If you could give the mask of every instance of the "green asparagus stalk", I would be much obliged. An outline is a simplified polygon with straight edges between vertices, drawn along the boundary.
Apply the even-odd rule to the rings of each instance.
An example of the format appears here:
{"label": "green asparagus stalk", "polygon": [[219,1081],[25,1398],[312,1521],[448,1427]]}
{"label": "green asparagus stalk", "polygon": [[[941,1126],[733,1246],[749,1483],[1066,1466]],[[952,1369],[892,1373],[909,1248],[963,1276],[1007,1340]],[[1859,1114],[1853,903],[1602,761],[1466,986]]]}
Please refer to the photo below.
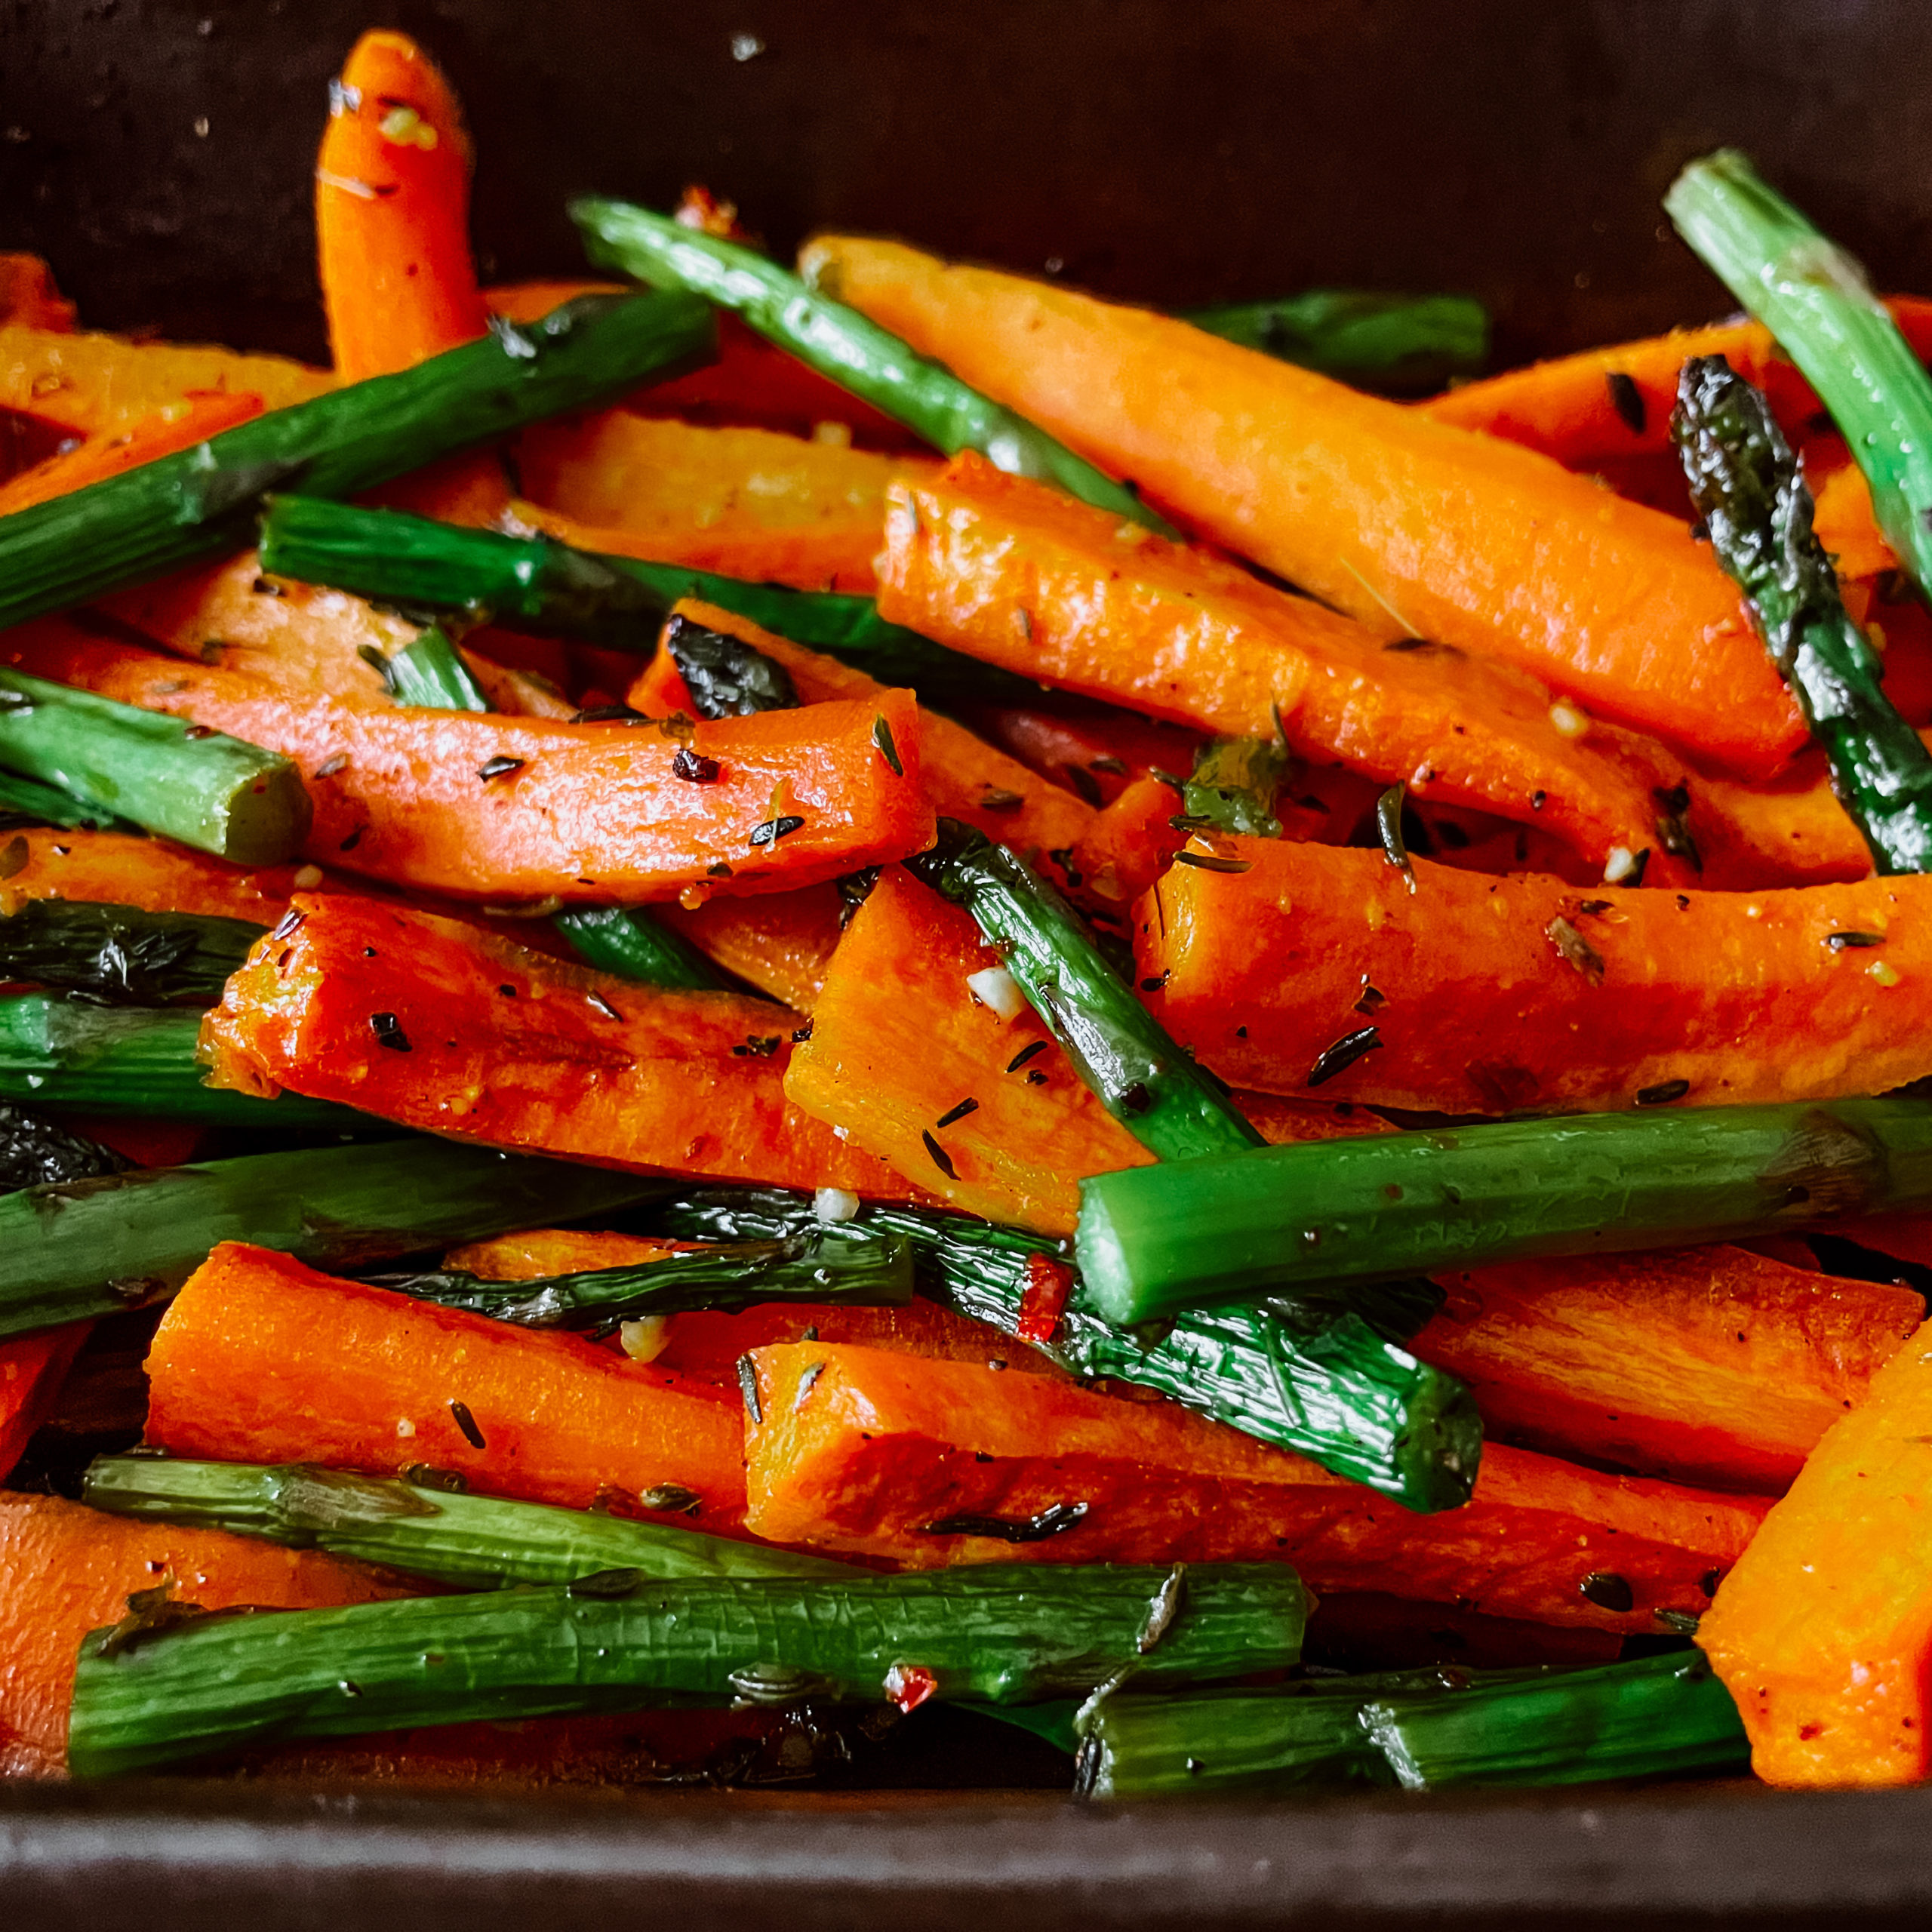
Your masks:
{"label": "green asparagus stalk", "polygon": [[1795,696],[1814,737],[1824,747],[1837,794],[1864,837],[1881,874],[1932,870],[1932,756],[1882,688],[1882,662],[1844,607],[1834,567],[1813,532],[1813,500],[1797,462],[1761,395],[1719,357],[1690,358],[1681,368],[1672,428],[1694,502],[1720,563],[1749,598],[1774,662]]}
{"label": "green asparagus stalk", "polygon": [[264,928],[243,921],[211,915],[153,912],[129,906],[58,900],[29,900],[11,915],[0,915],[0,983],[32,983],[108,1004],[158,1007],[189,1004],[205,1008],[220,1000],[227,977],[239,967]]}
{"label": "green asparagus stalk", "polygon": [[463,1272],[431,1272],[385,1278],[382,1284],[413,1297],[525,1326],[610,1334],[622,1322],[701,1309],[733,1312],[769,1302],[791,1300],[841,1306],[895,1306],[910,1301],[914,1287],[911,1247],[897,1236],[854,1242],[814,1230],[777,1241],[736,1243],[709,1253],[672,1255],[641,1264],[515,1281],[491,1281]]}
{"label": "green asparagus stalk", "polygon": [[1685,241],[1757,320],[1765,325],[1825,404],[1870,485],[1876,522],[1899,558],[1925,592],[1932,586],[1932,380],[1884,305],[1872,293],[1861,267],[1759,177],[1746,155],[1726,149],[1687,165],[1666,195],[1664,206]]}
{"label": "green asparagus stalk", "polygon": [[483,713],[492,709],[445,629],[433,624],[424,629],[415,641],[382,660],[380,666],[392,697],[405,706]]}
{"label": "green asparagus stalk", "polygon": [[[466,1591],[563,1583],[603,1571],[626,1570],[651,1579],[847,1577],[855,1573],[844,1564],[686,1529],[584,1511],[429,1489],[404,1481],[303,1464],[268,1466],[195,1461],[141,1454],[99,1457],[85,1474],[82,1500],[94,1508],[130,1518],[216,1529],[375,1564]],[[677,1500],[650,1492],[650,1506],[675,1509]]]}
{"label": "green asparagus stalk", "polygon": [[1266,838],[1279,837],[1282,827],[1273,810],[1275,794],[1291,761],[1285,743],[1279,739],[1225,738],[1211,740],[1197,754],[1193,771],[1183,788],[1183,815],[1187,823],[1235,835]]}
{"label": "green asparagus stalk", "polygon": [[981,394],[861,313],[804,282],[752,248],[685,227],[672,219],[622,202],[585,196],[570,206],[592,262],[657,286],[687,289],[740,315],[749,326],[815,371],[907,426],[949,457],[967,448],[980,451],[1004,471],[1053,483],[1085,503],[1173,537],[1173,528],[1143,505],[1131,488],[1110,479],[1030,422]]}
{"label": "green asparagus stalk", "polygon": [[921,1693],[1007,1705],[1087,1690],[1128,1663],[1148,1685],[1203,1682],[1285,1666],[1297,1658],[1308,1600],[1292,1572],[1278,1564],[1190,1567],[1176,1611],[1171,1573],[1153,1567],[987,1564],[918,1574],[821,1578],[645,1578],[633,1571],[605,1571],[565,1586],[269,1614],[201,1617],[154,1630],[131,1623],[93,1633],[82,1644],[69,1729],[69,1767],[85,1778],[130,1772],[279,1737],[340,1736],[426,1724],[731,1699],[786,1704],[813,1697],[872,1700]]}
{"label": "green asparagus stalk", "polygon": [[703,954],[640,908],[611,906],[574,909],[556,915],[552,924],[581,958],[599,970],[641,983],[663,988],[702,990],[724,989],[732,983]]}
{"label": "green asparagus stalk", "polygon": [[1183,319],[1230,341],[1329,376],[1389,393],[1420,394],[1441,386],[1451,378],[1479,374],[1488,354],[1489,319],[1482,303],[1452,294],[1413,297],[1316,288],[1284,298],[1184,311]]}
{"label": "green asparagus stalk", "polygon": [[1628,1251],[1748,1239],[1888,1210],[1932,1205],[1932,1102],[1896,1097],[1542,1118],[1298,1145],[1093,1177],[1084,1180],[1075,1249],[1089,1303],[1099,1314],[1122,1326],[1172,1315],[1191,1306],[1243,1297],[1297,1296],[1312,1283],[1344,1291],[1351,1284],[1521,1257]]}
{"label": "green asparagus stalk", "polygon": [[[1084,1309],[1076,1297],[1058,1310],[1038,1308],[1033,1265],[1044,1246],[1039,1237],[951,1214],[869,1203],[851,1221],[826,1227],[826,1235],[855,1241],[896,1235],[911,1244],[923,1293],[946,1306],[1032,1344],[1075,1375],[1126,1382],[1154,1390],[1259,1439],[1304,1455],[1420,1512],[1456,1507],[1468,1499],[1479,1466],[1483,1432],[1472,1398],[1458,1380],[1416,1359],[1398,1344],[1425,1324],[1441,1303],[1441,1291],[1425,1281],[1365,1283],[1351,1288],[1347,1306],[1318,1291],[1310,1300],[1186,1310],[1159,1337],[1123,1333]],[[685,1238],[782,1240],[815,1225],[811,1198],[774,1190],[697,1189],[659,1210],[658,1225]]]}
{"label": "green asparagus stalk", "polygon": [[1039,686],[965,657],[879,617],[872,599],[857,595],[801,592],[674,565],[581,551],[541,536],[517,537],[451,526],[397,511],[371,509],[299,496],[271,496],[260,523],[263,567],[280,576],[324,584],[409,608],[494,617],[520,629],[641,653],[654,651],[662,625],[676,601],[688,597],[714,603],[789,639],[849,663],[888,684],[916,689],[932,702],[1016,702],[1038,697]]}
{"label": "green asparagus stalk", "polygon": [[941,819],[936,846],[906,862],[909,869],[944,896],[967,907],[1032,1004],[1111,1115],[1164,1161],[1263,1146],[1263,1139],[1229,1100],[1226,1089],[1174,1042],[1100,952],[1076,913],[1017,856],[956,820]]}
{"label": "green asparagus stalk", "polygon": [[[294,857],[312,823],[312,805],[297,770],[287,758],[185,721],[8,669],[0,669],[0,765],[147,829],[244,865],[269,866]],[[0,582],[8,567],[7,518],[0,518]],[[53,508],[89,494],[85,490],[45,506]]]}
{"label": "green asparagus stalk", "polygon": [[347,496],[566,409],[591,405],[680,368],[710,352],[715,337],[709,312],[690,297],[675,293],[648,297],[581,297],[528,327],[497,321],[491,335],[400,372],[346,386],[238,426],[202,444],[0,520],[0,628],[85,601],[247,545],[250,522],[264,492],[295,485],[314,497]]}
{"label": "green asparagus stalk", "polygon": [[521,1157],[423,1137],[365,1145],[272,1153],[26,1189],[0,1200],[0,1338],[140,1305],[171,1294],[222,1241],[243,1241],[290,1253],[315,1266],[346,1272],[441,1244],[618,1211],[661,1195],[666,1183],[605,1170]]}
{"label": "green asparagus stalk", "polygon": [[139,829],[103,808],[77,798],[71,793],[4,770],[0,770],[0,829],[11,831],[17,827],[46,826],[69,829],[112,829],[125,832]]}
{"label": "green asparagus stalk", "polygon": [[106,1147],[16,1107],[0,1103],[0,1195],[50,1183],[61,1183],[95,1178],[123,1171],[129,1164],[123,1157]]}

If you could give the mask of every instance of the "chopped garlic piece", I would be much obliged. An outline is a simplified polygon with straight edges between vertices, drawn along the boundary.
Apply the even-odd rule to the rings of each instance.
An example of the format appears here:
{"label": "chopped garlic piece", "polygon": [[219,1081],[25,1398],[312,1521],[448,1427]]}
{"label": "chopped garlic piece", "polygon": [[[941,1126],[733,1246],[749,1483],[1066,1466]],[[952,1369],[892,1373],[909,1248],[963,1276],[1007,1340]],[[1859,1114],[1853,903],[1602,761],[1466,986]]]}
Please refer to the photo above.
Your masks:
{"label": "chopped garlic piece", "polygon": [[1015,979],[1002,967],[995,965],[967,975],[967,985],[974,997],[1003,1021],[1010,1021],[1018,1015],[1026,1002]]}
{"label": "chopped garlic piece", "polygon": [[669,1343],[671,1317],[659,1315],[625,1321],[620,1324],[619,1336],[623,1352],[632,1361],[648,1363],[661,1354]]}
{"label": "chopped garlic piece", "polygon": [[814,1212],[816,1220],[825,1223],[843,1223],[855,1220],[861,1207],[858,1195],[849,1191],[834,1187],[821,1187],[816,1191],[814,1200]]}

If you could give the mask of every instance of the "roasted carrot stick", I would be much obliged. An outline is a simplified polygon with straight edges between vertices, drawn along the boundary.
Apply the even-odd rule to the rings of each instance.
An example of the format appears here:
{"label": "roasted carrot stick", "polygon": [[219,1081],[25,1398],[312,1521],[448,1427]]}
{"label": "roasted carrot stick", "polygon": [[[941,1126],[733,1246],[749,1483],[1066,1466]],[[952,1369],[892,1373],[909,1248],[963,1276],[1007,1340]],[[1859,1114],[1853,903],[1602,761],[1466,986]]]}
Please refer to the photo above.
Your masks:
{"label": "roasted carrot stick", "polygon": [[838,940],[846,903],[836,884],[821,884],[789,893],[763,895],[755,900],[713,898],[691,912],[672,902],[654,909],[653,914],[719,965],[759,991],[804,1014],[812,1013]]}
{"label": "roasted carrot stick", "polygon": [[992,706],[971,714],[975,730],[1037,772],[1101,807],[1112,803],[1132,780],[1163,772],[1186,778],[1204,741],[1201,733],[1163,723],[1111,705],[1066,703],[1051,710]]}
{"label": "roasted carrot stick", "polygon": [[971,454],[955,460],[934,483],[893,487],[881,569],[881,613],[971,654],[1087,696],[1103,697],[1213,734],[1266,738],[1280,725],[1294,747],[1322,763],[1339,759],[1385,785],[1405,782],[1416,797],[1473,806],[1554,833],[1597,864],[1657,844],[1651,789],[1675,783],[1681,771],[1661,749],[1590,721],[1522,674],[1449,651],[1387,648],[1393,640],[1311,602],[1269,589],[1232,567],[1126,527],[1039,484],[1007,476]]}
{"label": "roasted carrot stick", "polygon": [[782,1082],[796,1014],[742,995],[650,989],[524,950],[477,927],[344,894],[295,897],[289,918],[258,944],[204,1025],[217,1084],[323,1095],[424,1131],[608,1164],[797,1187],[840,1186],[868,1195],[905,1199],[909,1191],[879,1162],[848,1146],[786,1103]]}
{"label": "roasted carrot stick", "polygon": [[186,448],[262,413],[262,398],[252,394],[215,392],[189,395],[119,433],[89,438],[66,454],[57,454],[0,485],[0,516],[12,513]]}
{"label": "roasted carrot stick", "polygon": [[1552,1623],[1649,1632],[1656,1609],[1698,1611],[1756,1529],[1764,1502],[1590,1472],[1530,1452],[1488,1445],[1473,1500],[1460,1509],[1423,1518],[1390,1509],[1370,1491],[1167,1403],[1125,1402],[1058,1378],[995,1375],[983,1366],[809,1342],[755,1351],[761,1420],[747,1425],[749,1526],[761,1536],[923,1567],[972,1561],[1287,1561],[1317,1592],[1361,1589]]}
{"label": "roasted carrot stick", "polygon": [[30,900],[57,899],[131,906],[150,911],[209,914],[273,924],[285,911],[297,867],[285,866],[254,872],[158,838],[108,832],[34,829],[0,835],[0,916],[8,916]]}
{"label": "roasted carrot stick", "polygon": [[1334,1076],[1333,1092],[1374,1104],[1468,1113],[1823,1098],[1886,1091],[1932,1072],[1932,1043],[1919,1021],[1914,987],[1932,980],[1932,884],[1912,876],[1754,894],[1583,890],[1539,875],[1499,879],[1414,860],[1415,891],[1380,854],[1283,841],[1225,840],[1238,871],[1176,867],[1137,912],[1137,962],[1151,1006],[1172,1032],[1231,1081],[1292,1093],[1326,1081],[1316,1064],[1343,1037],[1372,1027],[1375,1044]]}
{"label": "roasted carrot stick", "polygon": [[1108,908],[1124,906],[1149,888],[1173,863],[1175,855],[1188,841],[1189,834],[1172,823],[1183,806],[1181,792],[1166,780],[1150,775],[1132,780],[1115,800],[1094,814],[1091,827],[1075,849],[1070,886]]}
{"label": "roasted carrot stick", "polygon": [[[645,1513],[644,1494],[670,1485],[699,1497],[698,1526],[723,1534],[740,1531],[743,1506],[741,1410],[704,1386],[571,1335],[528,1329],[318,1273],[285,1254],[226,1242],[181,1290],[157,1331],[147,1363],[151,1393],[147,1440],[175,1454],[251,1462],[312,1461],[391,1475],[418,1465],[456,1472],[481,1491],[574,1507],[619,1500],[627,1513]],[[674,1518],[690,1508],[688,1499],[660,1515]]]}
{"label": "roasted carrot stick", "polygon": [[1660,1254],[1504,1264],[1441,1277],[1448,1301],[1410,1345],[1420,1357],[1453,1371],[1472,1386],[1492,1437],[1683,1481],[1768,1494],[1786,1487],[1828,1429],[1863,1396],[1873,1377],[1922,1320],[1923,1297],[1903,1286],[1837,1278],[1724,1245]]}
{"label": "roasted carrot stick", "polygon": [[1431,419],[1167,318],[990,271],[949,266],[900,245],[835,237],[811,245],[804,265],[849,302],[1115,474],[1130,477],[1181,521],[1355,616],[1519,666],[1608,718],[1685,746],[1742,777],[1770,775],[1804,742],[1804,729],[1732,585],[1680,520],[1611,495],[1537,452]]}
{"label": "roasted carrot stick", "polygon": [[0,253],[0,325],[19,325],[64,334],[72,331],[75,317],[75,305],[60,296],[48,263],[38,256],[24,253]]}
{"label": "roasted carrot stick", "polygon": [[[199,668],[102,641],[51,620],[10,632],[0,657],[34,673],[181,716],[291,756],[307,777],[315,809],[309,854],[398,884],[462,897],[601,903],[712,892],[773,891],[811,884],[919,849],[931,839],[934,817],[919,786],[918,714],[909,693],[885,692],[877,700],[697,724],[687,742],[654,730],[294,699],[237,672]],[[882,718],[900,760],[895,772],[875,740]],[[710,780],[679,777],[676,761],[687,755]]]}
{"label": "roasted carrot stick", "polygon": [[107,1515],[57,1497],[0,1492],[0,1776],[57,1777],[63,1772],[75,1660],[83,1635],[128,1614],[129,1598],[153,1591],[211,1610],[245,1604],[272,1608],[321,1608],[409,1594],[377,1573],[318,1552],[296,1551],[217,1531],[185,1528]]}
{"label": "roasted carrot stick", "polygon": [[91,1322],[82,1321],[0,1343],[0,1483],[11,1472],[32,1434],[48,1416],[67,1372],[93,1327]]}

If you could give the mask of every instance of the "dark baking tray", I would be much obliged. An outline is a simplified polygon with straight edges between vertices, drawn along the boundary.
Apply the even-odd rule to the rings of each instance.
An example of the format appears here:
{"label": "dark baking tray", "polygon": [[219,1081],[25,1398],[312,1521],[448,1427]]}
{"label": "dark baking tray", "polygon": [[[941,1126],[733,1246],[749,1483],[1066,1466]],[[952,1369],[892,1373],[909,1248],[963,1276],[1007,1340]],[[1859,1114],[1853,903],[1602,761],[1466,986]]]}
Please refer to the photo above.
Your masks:
{"label": "dark baking tray", "polygon": [[[693,180],[729,196],[781,248],[816,225],[852,225],[1155,303],[1245,298],[1318,283],[1469,291],[1491,305],[1503,358],[1558,350],[1710,317],[1722,295],[1662,227],[1657,197],[1682,159],[1721,140],[1740,143],[1868,262],[1881,286],[1932,289],[1932,11],[1918,0],[9,0],[0,10],[0,245],[46,253],[91,323],[321,355],[307,186],[327,78],[361,27],[387,22],[418,34],[454,72],[479,140],[476,229],[488,276],[570,271],[578,260],[560,210],[568,193],[592,186],[664,204]],[[700,1928],[1130,1927],[1923,1924],[1932,1910],[1932,1794],[1775,1795],[1750,1786],[1088,1810],[1031,1792],[697,1796],[545,1794],[514,1800],[184,1780],[100,1789],[0,1788],[0,1928],[343,1927],[405,1908],[411,1932],[663,1924]]]}

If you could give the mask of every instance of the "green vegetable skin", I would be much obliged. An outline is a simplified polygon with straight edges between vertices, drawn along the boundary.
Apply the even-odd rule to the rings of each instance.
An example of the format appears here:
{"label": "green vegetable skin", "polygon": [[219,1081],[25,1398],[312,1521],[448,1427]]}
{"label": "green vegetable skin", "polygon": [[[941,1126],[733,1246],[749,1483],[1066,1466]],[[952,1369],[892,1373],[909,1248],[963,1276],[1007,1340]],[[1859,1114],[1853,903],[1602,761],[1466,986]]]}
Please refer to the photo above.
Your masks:
{"label": "green vegetable skin", "polygon": [[872,599],[851,595],[802,592],[678,566],[581,551],[539,535],[521,538],[448,525],[401,512],[368,509],[294,495],[269,497],[260,526],[260,553],[266,571],[416,608],[487,614],[518,628],[641,653],[654,651],[661,626],[676,601],[688,596],[714,603],[786,638],[862,669],[884,683],[916,689],[931,701],[1023,702],[1038,698],[1040,686],[964,657],[879,617]]}
{"label": "green vegetable skin", "polygon": [[0,983],[30,983],[60,991],[82,992],[106,1003],[152,1006],[187,1004],[207,1007],[219,1001],[228,977],[238,968],[266,928],[240,920],[211,915],[153,912],[125,906],[50,899],[28,901],[11,915],[0,915]]}
{"label": "green vegetable skin", "polygon": [[[1186,1311],[1158,1340],[1122,1333],[1075,1304],[1065,1309],[1043,1352],[1077,1375],[1113,1379],[1155,1390],[1257,1438],[1303,1455],[1422,1512],[1456,1507],[1468,1499],[1479,1466],[1483,1432],[1472,1396],[1457,1379],[1417,1361],[1391,1339],[1414,1333],[1440,1306],[1441,1293],[1426,1281],[1366,1284],[1351,1291],[1352,1308],[1325,1301]],[[959,1217],[892,1205],[867,1204],[855,1220],[826,1230],[849,1240],[900,1235],[913,1247],[924,1293],[955,1312],[1018,1336],[1028,1311],[1029,1257],[1041,1252],[1040,1238]],[[659,1214],[666,1231],[687,1238],[782,1238],[814,1225],[811,1198],[769,1190],[705,1189],[679,1197]]]}
{"label": "green vegetable skin", "polygon": [[1750,599],[1773,660],[1795,695],[1813,736],[1825,748],[1837,794],[1864,837],[1881,874],[1921,872],[1932,869],[1932,756],[1882,689],[1882,662],[1844,609],[1833,565],[1812,532],[1813,502],[1798,464],[1761,395],[1718,356],[1688,360],[1681,369],[1672,428],[1693,497],[1719,561]]}
{"label": "green vegetable skin", "polygon": [[60,789],[4,770],[0,770],[0,828],[11,830],[22,825],[128,831],[137,829],[113,813]]}
{"label": "green vegetable skin", "polygon": [[1178,533],[1142,503],[1131,488],[1112,481],[1032,423],[977,392],[875,322],[744,245],[686,228],[672,219],[623,202],[589,196],[574,202],[570,208],[592,263],[649,283],[686,289],[742,315],[748,325],[798,360],[909,428],[949,457],[967,448],[983,454],[1001,470],[1053,483],[1084,502],[1174,537]]}
{"label": "green vegetable skin", "polygon": [[1377,389],[1408,394],[1440,386],[1454,376],[1479,374],[1487,357],[1489,323],[1484,306],[1469,298],[1450,295],[1411,297],[1320,288],[1284,298],[1183,311],[1183,318],[1212,334],[1294,364]]}
{"label": "green vegetable skin", "polygon": [[[340,1272],[362,1268],[423,1248],[621,1210],[663,1194],[665,1183],[595,1168],[515,1156],[425,1137],[268,1154],[34,1188],[0,1198],[0,1338],[110,1312],[173,1292],[222,1241],[247,1241],[290,1253],[313,1266]],[[278,1103],[257,1104],[256,1119],[275,1119]]]}
{"label": "green vegetable skin", "polygon": [[901,1669],[931,1672],[939,1697],[1021,1703],[1088,1690],[1131,1660],[1137,1682],[1152,1686],[1214,1681],[1286,1666],[1298,1657],[1308,1599],[1291,1571],[1276,1564],[1190,1568],[1179,1612],[1143,1655],[1168,1572],[1156,1567],[986,1564],[919,1574],[817,1579],[697,1578],[656,1581],[609,1572],[561,1587],[193,1621],[117,1646],[109,1632],[94,1632],[82,1644],[69,1735],[69,1767],[80,1777],[134,1771],[274,1737],[346,1735],[412,1726],[753,1696],[788,1703],[808,1694],[875,1701],[895,1691]]}
{"label": "green vegetable skin", "polygon": [[552,924],[583,960],[598,969],[638,983],[666,989],[700,990],[722,989],[732,983],[704,955],[638,908],[611,906],[575,909],[556,915]]}
{"label": "green vegetable skin", "polygon": [[426,628],[414,641],[383,661],[381,666],[392,697],[405,706],[485,713],[492,709],[448,635],[438,626]]}
{"label": "green vegetable skin", "polygon": [[1301,1291],[1515,1258],[1619,1251],[1740,1240],[1879,1211],[1932,1204],[1932,1102],[1895,1098],[1564,1116],[1268,1148],[1241,1155],[1095,1176],[1084,1181],[1075,1254],[1096,1311],[1121,1326],[1164,1318],[1196,1303]]}
{"label": "green vegetable skin", "polygon": [[399,374],[373,378],[254,419],[192,448],[0,519],[0,629],[248,545],[247,525],[264,492],[295,482],[312,496],[349,495],[565,409],[592,405],[711,354],[715,333],[709,310],[690,297],[675,293],[645,297],[580,298],[528,328],[498,324],[491,337],[449,351]]}
{"label": "green vegetable skin", "polygon": [[1568,1672],[1420,1672],[1288,1685],[1276,1690],[1103,1696],[1090,1703],[1075,1722],[1083,1737],[1078,1778],[1088,1795],[1105,1798],[1290,1789],[1340,1783],[1397,1784],[1418,1791],[1463,1785],[1552,1785],[1740,1770],[1748,1763],[1749,1745],[1732,1699],[1700,1654],[1681,1650],[1638,1660]]}
{"label": "green vegetable skin", "polygon": [[[0,765],[152,831],[243,865],[267,866],[282,863],[296,854],[312,822],[312,804],[296,767],[283,756],[218,733],[201,734],[190,722],[0,668]],[[17,518],[0,518],[0,583],[8,581],[7,528]],[[53,509],[89,494],[83,491],[46,506]]]}

